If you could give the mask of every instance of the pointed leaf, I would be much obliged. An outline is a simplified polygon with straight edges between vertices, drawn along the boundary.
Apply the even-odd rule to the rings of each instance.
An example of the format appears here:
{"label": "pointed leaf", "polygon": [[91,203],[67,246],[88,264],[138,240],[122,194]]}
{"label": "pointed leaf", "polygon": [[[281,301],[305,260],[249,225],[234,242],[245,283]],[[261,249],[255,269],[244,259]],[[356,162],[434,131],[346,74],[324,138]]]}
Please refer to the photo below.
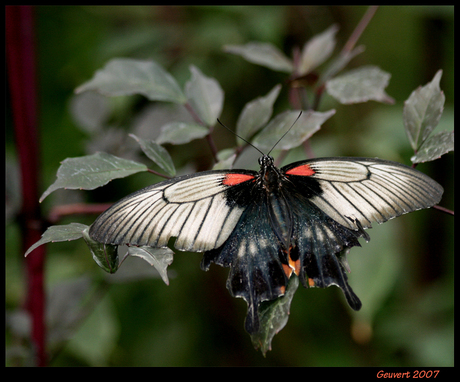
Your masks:
{"label": "pointed leaf", "polygon": [[248,61],[259,65],[267,67],[273,70],[290,73],[293,71],[293,66],[291,60],[284,55],[280,50],[270,43],[250,42],[244,45],[228,45],[224,46],[224,52],[240,55]]}
{"label": "pointed leaf", "polygon": [[277,149],[288,150],[297,147],[314,134],[328,118],[335,114],[335,110],[330,110],[326,112],[317,112],[311,111],[304,111],[297,121],[296,120],[299,116],[299,111],[287,111],[279,114],[269,122],[269,123],[254,139],[252,143],[261,150],[271,150],[280,138],[291,128],[291,129],[276,146]]}
{"label": "pointed leaf", "polygon": [[168,143],[173,144],[184,144],[189,142],[195,139],[199,139],[204,137],[209,134],[209,129],[201,125],[193,123],[181,122],[172,122],[163,126],[161,130],[160,134],[156,140],[157,143],[162,144]]}
{"label": "pointed leaf", "polygon": [[140,247],[128,247],[128,254],[131,256],[136,256],[141,258],[146,261],[156,269],[162,278],[166,285],[169,285],[169,281],[167,273],[167,268],[173,261],[173,256],[174,252],[169,248],[156,248],[145,246]]}
{"label": "pointed leaf", "polygon": [[299,284],[298,277],[293,276],[290,279],[284,295],[275,300],[261,303],[259,307],[260,329],[251,335],[251,339],[253,344],[256,349],[260,347],[263,354],[265,355],[268,350],[271,350],[271,342],[275,334],[282,330],[288,321],[291,302]]}
{"label": "pointed leaf", "polygon": [[444,131],[433,135],[426,140],[421,147],[417,154],[410,158],[413,163],[420,163],[430,161],[437,159],[448,152],[454,150],[454,131]]}
{"label": "pointed leaf", "polygon": [[163,170],[169,175],[174,176],[176,172],[173,162],[167,150],[154,141],[152,140],[145,140],[136,136],[133,134],[128,134],[138,142],[143,152],[155,163]]}
{"label": "pointed leaf", "polygon": [[76,89],[76,93],[90,90],[97,91],[108,96],[115,96],[139,94],[143,95],[151,100],[167,101],[184,104],[187,100],[176,81],[173,77],[154,61],[148,61],[128,59],[113,59],[107,63],[103,69],[97,71],[92,79]]}
{"label": "pointed leaf", "polygon": [[[257,98],[254,100],[247,103],[239,116],[236,127],[236,131],[238,135],[248,140],[263,126],[267,123],[271,116],[273,111],[273,105],[277,98],[281,89],[281,85],[278,84],[265,96]],[[238,139],[238,144],[240,145],[244,144],[244,140]]]}
{"label": "pointed leaf", "polygon": [[116,245],[106,244],[100,243],[92,239],[89,235],[89,226],[83,232],[83,237],[88,246],[90,250],[94,260],[102,269],[111,274],[115,273],[119,269],[118,246]]}
{"label": "pointed leaf", "polygon": [[438,70],[432,81],[424,86],[419,88],[412,92],[408,99],[404,102],[403,119],[407,135],[414,151],[418,150],[429,135],[437,125],[443,112],[445,97],[440,88],[440,81],[442,74],[442,70]]}
{"label": "pointed leaf", "polygon": [[305,44],[302,50],[301,58],[299,68],[299,75],[305,75],[309,73],[329,58],[333,52],[336,44],[335,36],[338,30],[338,25],[333,25],[321,33],[316,35]]}
{"label": "pointed leaf", "polygon": [[78,223],[71,223],[67,225],[57,225],[48,227],[46,231],[42,235],[41,239],[31,246],[26,252],[24,256],[26,256],[30,253],[36,248],[43,244],[50,242],[59,242],[75,240],[80,239],[83,235],[82,231],[88,227],[88,226]]}
{"label": "pointed leaf", "polygon": [[82,189],[91,190],[103,186],[113,179],[117,178],[121,178],[143,171],[147,171],[147,167],[143,164],[121,158],[105,153],[97,153],[92,155],[74,158],[68,158],[62,161],[57,173],[57,180],[51,185],[47,189],[40,198],[40,203],[52,192],[60,188],[71,189]]}
{"label": "pointed leaf", "polygon": [[224,93],[220,85],[215,79],[205,76],[199,69],[192,65],[190,69],[192,76],[191,80],[186,83],[185,91],[188,101],[200,118],[207,126],[213,126],[216,122],[221,113],[224,99]]}
{"label": "pointed leaf", "polygon": [[374,66],[364,66],[350,71],[340,76],[326,82],[326,89],[329,94],[342,104],[349,104],[365,102],[372,100],[387,103],[392,103],[395,101],[386,94],[384,90],[388,85],[391,75]]}

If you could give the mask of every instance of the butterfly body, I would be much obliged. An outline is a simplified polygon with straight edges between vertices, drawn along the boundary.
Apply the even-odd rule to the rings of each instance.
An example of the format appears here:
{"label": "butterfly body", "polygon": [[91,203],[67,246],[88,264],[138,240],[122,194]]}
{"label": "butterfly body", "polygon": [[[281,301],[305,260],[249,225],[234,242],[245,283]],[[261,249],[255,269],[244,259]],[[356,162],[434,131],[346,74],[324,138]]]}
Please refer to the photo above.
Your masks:
{"label": "butterfly body", "polygon": [[362,304],[347,283],[345,251],[354,246],[360,246],[358,238],[370,239],[364,229],[370,228],[372,222],[381,223],[407,212],[430,207],[439,202],[443,191],[441,186],[427,176],[409,167],[385,160],[364,158],[323,158],[292,163],[279,169],[275,166],[271,157],[266,154],[259,159],[260,170],[216,170],[178,177],[145,188],[119,201],[98,217],[90,229],[90,237],[105,244],[165,247],[171,237],[176,237],[175,248],[186,251],[204,252],[201,266],[206,271],[212,262],[230,268],[227,287],[233,296],[244,298],[248,304],[247,331],[252,333],[258,330],[258,306],[263,301],[272,300],[284,294],[290,277],[297,275],[305,287],[325,287],[336,285],[342,289],[350,306],[357,311]]}

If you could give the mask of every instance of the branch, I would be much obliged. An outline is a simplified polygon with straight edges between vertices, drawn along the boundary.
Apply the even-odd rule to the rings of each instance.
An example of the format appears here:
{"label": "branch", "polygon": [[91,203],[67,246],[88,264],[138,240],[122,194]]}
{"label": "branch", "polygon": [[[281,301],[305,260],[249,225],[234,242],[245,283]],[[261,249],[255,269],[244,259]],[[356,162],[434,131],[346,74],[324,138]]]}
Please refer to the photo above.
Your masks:
{"label": "branch", "polygon": [[432,208],[436,209],[443,212],[451,215],[454,216],[454,211],[438,205],[434,205]]}
{"label": "branch", "polygon": [[379,6],[370,6],[365,13],[357,26],[344,46],[340,54],[342,56],[349,54],[352,51],[358,40],[373,17]]}

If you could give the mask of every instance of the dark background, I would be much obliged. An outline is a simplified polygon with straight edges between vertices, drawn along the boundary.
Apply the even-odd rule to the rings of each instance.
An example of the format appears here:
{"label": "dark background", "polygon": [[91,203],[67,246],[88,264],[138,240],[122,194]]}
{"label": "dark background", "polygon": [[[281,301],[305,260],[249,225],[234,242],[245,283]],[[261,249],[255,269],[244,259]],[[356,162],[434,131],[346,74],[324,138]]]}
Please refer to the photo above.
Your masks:
{"label": "dark background", "polygon": [[[402,217],[370,230],[371,242],[350,252],[350,284],[364,304],[361,312],[351,312],[338,288],[298,290],[293,300],[288,324],[274,339],[266,357],[254,349],[243,325],[246,309],[245,301],[231,298],[224,286],[228,270],[213,265],[208,273],[199,269],[201,254],[177,253],[170,268],[170,285],[166,286],[158,277],[112,284],[100,298],[95,310],[69,334],[71,339],[62,345],[50,365],[127,366],[422,366],[453,366],[453,218],[434,210],[424,210]],[[75,88],[91,78],[111,57],[152,58],[173,75],[182,86],[190,78],[189,65],[196,65],[205,75],[216,78],[225,92],[225,103],[221,119],[229,126],[235,126],[237,117],[245,103],[266,93],[278,83],[285,84],[286,76],[223,52],[222,45],[254,41],[271,42],[291,57],[293,46],[302,46],[310,38],[335,23],[339,24],[337,55],[365,12],[367,7],[266,6],[216,7],[127,7],[41,6],[35,8],[39,84],[41,171],[41,193],[54,181],[60,160],[104,150],[104,141],[77,121]],[[375,65],[392,74],[387,93],[397,101],[393,106],[372,102],[350,106],[339,105],[330,98],[324,98],[320,111],[336,108],[337,113],[310,142],[316,156],[354,155],[385,158],[408,164],[412,152],[404,131],[402,119],[403,103],[417,87],[431,81],[437,70],[443,69],[441,88],[445,93],[447,103],[438,129],[453,130],[453,7],[380,7],[358,43],[366,46],[366,50],[352,61],[347,69],[364,65]],[[93,281],[105,277],[92,260],[88,250],[81,241],[48,245],[46,268],[47,289],[69,302],[72,298],[62,283]],[[19,233],[13,216],[19,201],[10,198],[7,207],[6,245],[6,309],[12,313],[21,306],[25,291]],[[61,191],[49,196],[42,205],[45,214],[53,205],[81,201],[111,202],[158,179],[142,174],[114,182],[98,191]],[[151,104],[140,97],[120,97],[108,100],[110,113],[105,120],[106,131],[113,129],[112,139],[127,143],[126,134],[139,124]],[[184,173],[204,169],[211,163],[205,142],[195,141],[178,148],[168,147],[176,164]],[[440,205],[453,209],[453,156],[451,152],[435,162],[418,166],[444,186],[446,192]],[[14,189],[18,176],[11,115],[7,102],[6,159],[8,188]],[[219,149],[228,147],[233,138],[222,131],[215,131],[215,139]],[[285,87],[276,104],[275,113],[288,107]],[[59,223],[64,224],[74,221],[90,224],[95,217],[73,217]],[[137,265],[143,270],[148,266],[139,259],[128,259],[122,268]],[[7,347],[15,343],[15,336],[7,331]],[[122,146],[120,156],[131,150]],[[257,167],[256,161],[244,165]]]}

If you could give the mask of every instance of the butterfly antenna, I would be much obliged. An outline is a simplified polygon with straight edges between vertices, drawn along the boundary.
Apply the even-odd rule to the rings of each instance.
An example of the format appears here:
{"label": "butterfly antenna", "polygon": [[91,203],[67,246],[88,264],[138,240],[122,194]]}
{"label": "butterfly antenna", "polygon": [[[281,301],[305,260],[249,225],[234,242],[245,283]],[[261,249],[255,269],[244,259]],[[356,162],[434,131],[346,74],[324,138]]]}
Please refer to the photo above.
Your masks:
{"label": "butterfly antenna", "polygon": [[263,155],[265,155],[264,153],[255,146],[232,130],[226,126],[218,119],[217,120],[221,126],[222,126],[231,132],[239,138],[258,151]]}
{"label": "butterfly antenna", "polygon": [[281,137],[274,145],[271,150],[266,154],[269,155],[277,145],[289,132],[299,119],[301,117],[302,113],[302,111],[300,111],[300,112],[296,119],[291,126]]}

